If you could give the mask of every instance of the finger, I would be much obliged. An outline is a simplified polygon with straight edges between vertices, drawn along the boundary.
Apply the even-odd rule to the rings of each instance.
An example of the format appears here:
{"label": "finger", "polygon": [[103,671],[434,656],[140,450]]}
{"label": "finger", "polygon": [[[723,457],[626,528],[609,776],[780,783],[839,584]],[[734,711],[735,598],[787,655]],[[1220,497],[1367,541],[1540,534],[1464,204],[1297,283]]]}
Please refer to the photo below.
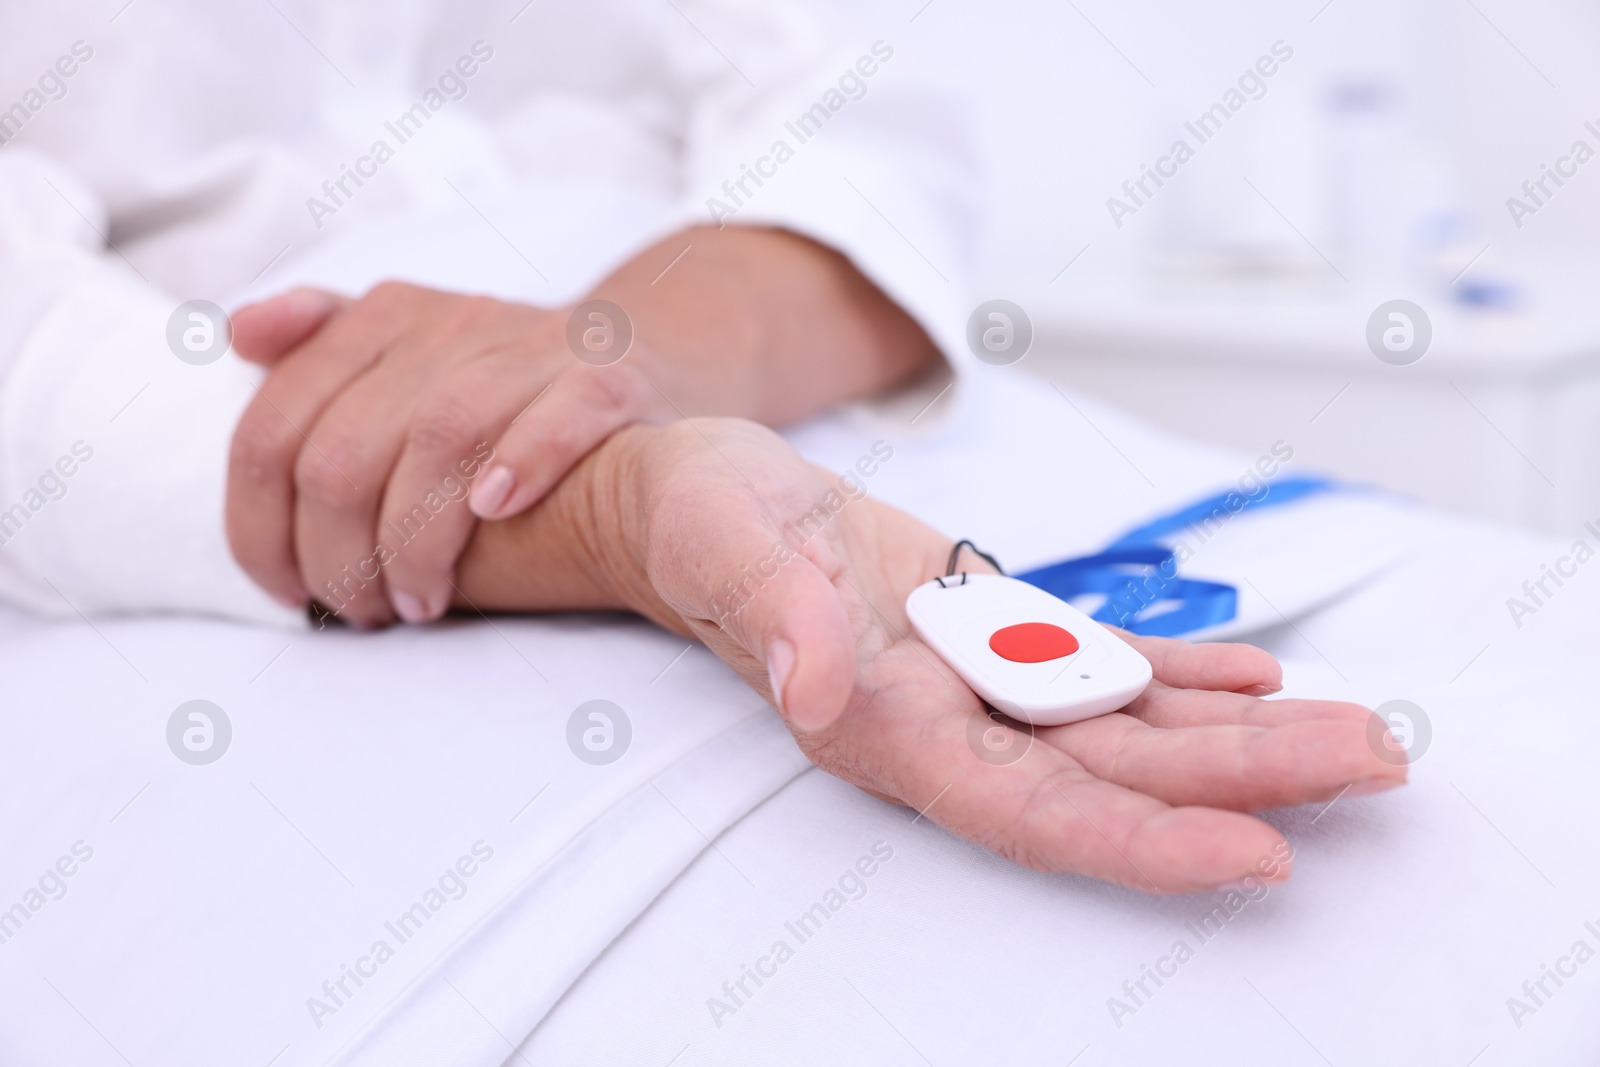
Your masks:
{"label": "finger", "polygon": [[[683,515],[681,528],[665,530],[650,551],[649,570],[661,599],[687,620],[693,632],[773,704],[801,734],[822,729],[840,716],[853,690],[856,668],[854,641],[842,597],[812,556],[831,549],[814,541],[798,552],[790,547],[755,496],[710,477],[681,474],[655,506],[658,515]],[[719,516],[715,525],[703,521],[707,514]]]}
{"label": "finger", "polygon": [[1134,635],[1119,631],[1119,635],[1150,661],[1156,679],[1174,688],[1234,691],[1254,690],[1253,695],[1265,695],[1282,689],[1282,670],[1273,656],[1261,649],[1246,644],[1196,644],[1176,639]]}
{"label": "finger", "polygon": [[[939,824],[1012,860],[1040,870],[1081,874],[1151,892],[1178,893],[1220,887],[1261,872],[1263,858],[1280,857],[1269,880],[1287,878],[1286,845],[1275,829],[1247,815],[1203,807],[1174,807],[1155,797],[1098,778],[1064,752],[1038,739],[1015,761],[997,765],[975,757],[969,743],[968,717],[983,715],[974,698],[968,711],[930,719],[924,714],[850,715],[812,756],[829,769],[878,792],[897,796]],[[848,763],[830,767],[833,752],[849,752]]]}
{"label": "finger", "polygon": [[542,498],[581,459],[619,428],[647,417],[660,403],[645,377],[625,364],[597,366],[576,362],[553,379],[546,392],[532,399],[495,443],[496,460],[474,487],[470,498],[473,513],[484,519],[503,519],[522,512]]}
{"label": "finger", "polygon": [[363,374],[350,383],[326,408],[311,431],[308,446],[301,451],[295,470],[295,550],[306,587],[345,622],[362,627],[383,626],[395,621],[384,573],[401,547],[399,540],[380,529],[378,516],[386,495],[386,487],[419,403],[421,365],[395,359],[382,373]]}
{"label": "finger", "polygon": [[[243,569],[263,588],[285,602],[305,604],[309,592],[302,578],[295,546],[296,474],[302,451],[312,451],[309,433],[334,397],[378,358],[402,326],[400,321],[411,287],[384,284],[322,328],[275,366],[238,422],[230,447],[225,519],[231,549]],[[332,475],[354,462],[348,457],[326,456],[324,473]],[[350,481],[347,473],[337,481]]]}
{"label": "finger", "polygon": [[848,620],[838,594],[825,575],[802,556],[782,567],[763,595],[755,597],[736,618],[724,624],[753,656],[760,655],[764,663],[768,692],[775,707],[800,731],[815,731],[829,725],[843,712],[853,687],[856,663]]}
{"label": "finger", "polygon": [[1260,699],[1232,692],[1177,689],[1157,682],[1122,712],[1156,727],[1170,728],[1207,725],[1237,724],[1268,727],[1313,719],[1361,722],[1364,726],[1372,717],[1372,711],[1357,704],[1332,701],[1293,699]]}
{"label": "finger", "polygon": [[378,538],[395,549],[385,573],[388,595],[397,614],[407,622],[424,622],[442,616],[452,603],[456,562],[469,541],[478,521],[466,503],[467,494],[498,454],[491,444],[548,382],[536,364],[509,351],[502,356],[472,361],[430,390],[408,427],[400,456],[388,480],[377,522]]}
{"label": "finger", "polygon": [[[1046,781],[1009,834],[1024,850],[1019,857],[1026,865],[1091,876],[1149,892],[1169,894],[1219,889],[1254,874],[1271,883],[1289,878],[1288,845],[1274,828],[1248,815],[1204,807],[1168,806],[1156,798],[1088,777],[1076,781],[1070,776]],[[1261,867],[1277,857],[1269,875]]]}
{"label": "finger", "polygon": [[245,360],[269,367],[301,344],[332,317],[351,303],[348,297],[319,289],[301,286],[263,301],[241,307],[230,316],[233,348]]}
{"label": "finger", "polygon": [[1231,724],[1159,729],[1126,715],[1111,715],[1039,733],[1039,738],[1069,754],[1094,775],[1174,805],[1200,805],[1244,811],[1256,811],[1328,800],[1348,789],[1367,795],[1404,784],[1407,768],[1388,764],[1371,749],[1365,722],[1349,718],[1307,719],[1271,727]]}

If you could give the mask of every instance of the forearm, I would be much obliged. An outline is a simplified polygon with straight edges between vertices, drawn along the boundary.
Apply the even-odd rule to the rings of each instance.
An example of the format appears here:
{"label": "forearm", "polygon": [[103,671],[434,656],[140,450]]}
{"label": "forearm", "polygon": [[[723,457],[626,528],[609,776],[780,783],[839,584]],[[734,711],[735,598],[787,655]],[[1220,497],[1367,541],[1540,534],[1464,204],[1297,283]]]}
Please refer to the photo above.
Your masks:
{"label": "forearm", "polygon": [[773,426],[800,420],[842,402],[873,396],[911,378],[938,359],[937,350],[921,327],[841,255],[806,238],[782,230],[705,227],[678,232],[638,254],[597,286],[590,297],[609,300],[624,308],[634,323],[636,341],[658,356],[666,380],[658,385],[685,414],[737,415]]}

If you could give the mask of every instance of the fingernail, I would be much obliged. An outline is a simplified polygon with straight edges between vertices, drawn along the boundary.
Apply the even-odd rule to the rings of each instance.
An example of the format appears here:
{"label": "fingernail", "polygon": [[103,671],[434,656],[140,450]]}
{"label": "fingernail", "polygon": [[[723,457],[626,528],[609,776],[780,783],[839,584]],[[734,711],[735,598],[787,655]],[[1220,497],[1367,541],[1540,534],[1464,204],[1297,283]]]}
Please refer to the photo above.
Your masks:
{"label": "fingernail", "polygon": [[1405,781],[1389,778],[1370,778],[1352,783],[1346,794],[1353,797],[1367,796],[1388,791],[1404,785]]}
{"label": "fingernail", "polygon": [[780,713],[784,711],[783,692],[796,661],[796,651],[792,643],[783,638],[777,638],[770,644],[767,657],[769,680],[773,701]]}
{"label": "fingernail", "polygon": [[1237,691],[1243,695],[1259,697],[1265,697],[1282,691],[1282,685],[1270,686],[1257,684],[1246,687]]}
{"label": "fingernail", "polygon": [[290,314],[310,318],[325,318],[334,312],[338,305],[334,297],[323,291],[311,289],[296,289],[280,295],[277,299],[280,307],[287,308]]}
{"label": "fingernail", "polygon": [[513,471],[508,466],[498,465],[487,471],[473,488],[470,499],[471,510],[480,518],[493,519],[497,511],[503,506],[515,487],[516,481]]}
{"label": "fingernail", "polygon": [[414,594],[395,590],[391,595],[396,612],[405,622],[414,624],[430,621],[433,615],[427,603]]}
{"label": "fingernail", "polygon": [[298,611],[305,609],[309,602],[309,598],[303,594],[299,595],[287,593],[272,593],[271,596],[273,600],[291,610]]}

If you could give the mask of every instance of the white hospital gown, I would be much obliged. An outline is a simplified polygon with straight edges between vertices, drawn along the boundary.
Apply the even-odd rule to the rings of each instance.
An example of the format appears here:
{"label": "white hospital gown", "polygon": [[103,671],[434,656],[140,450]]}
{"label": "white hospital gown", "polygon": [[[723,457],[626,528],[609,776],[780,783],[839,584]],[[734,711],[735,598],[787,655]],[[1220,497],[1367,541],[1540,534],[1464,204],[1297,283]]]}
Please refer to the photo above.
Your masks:
{"label": "white hospital gown", "polygon": [[462,5],[437,2],[204,4],[196,0],[71,2],[10,14],[0,53],[0,599],[49,615],[175,609],[286,623],[297,619],[256,590],[228,555],[221,522],[227,440],[260,374],[231,355],[201,367],[176,359],[167,334],[178,305],[197,298],[229,305],[309,279],[354,288],[391,275],[553,305],[572,299],[641,245],[685,224],[782,225],[836,247],[922,323],[947,354],[961,349],[973,177],[957,95],[918,63],[899,26],[877,31],[853,17],[819,18],[812,5],[732,0],[516,0]]}

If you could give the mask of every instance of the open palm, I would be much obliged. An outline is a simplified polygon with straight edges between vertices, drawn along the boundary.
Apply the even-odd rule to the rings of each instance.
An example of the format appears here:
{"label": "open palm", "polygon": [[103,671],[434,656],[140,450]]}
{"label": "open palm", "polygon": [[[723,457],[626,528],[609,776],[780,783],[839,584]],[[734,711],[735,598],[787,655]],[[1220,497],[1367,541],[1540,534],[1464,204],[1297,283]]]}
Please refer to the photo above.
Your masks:
{"label": "open palm", "polygon": [[[1153,665],[1155,681],[1123,711],[1062,726],[1031,728],[999,718],[910,630],[903,604],[913,588],[942,572],[952,541],[910,516],[871,499],[848,500],[836,479],[801,460],[779,437],[753,424],[723,419],[678,426],[650,464],[668,464],[671,476],[653,477],[646,503],[649,578],[677,625],[703,641],[781,709],[803,749],[818,766],[881,797],[911,806],[957,834],[1031,868],[1088,875],[1153,892],[1185,892],[1231,884],[1253,873],[1275,881],[1288,876],[1288,852],[1278,831],[1247,813],[1402,785],[1407,769],[1379,758],[1367,742],[1371,711],[1353,704],[1261,697],[1280,688],[1279,664],[1259,648],[1124,635]],[[968,553],[961,566],[975,572],[990,568]]]}

